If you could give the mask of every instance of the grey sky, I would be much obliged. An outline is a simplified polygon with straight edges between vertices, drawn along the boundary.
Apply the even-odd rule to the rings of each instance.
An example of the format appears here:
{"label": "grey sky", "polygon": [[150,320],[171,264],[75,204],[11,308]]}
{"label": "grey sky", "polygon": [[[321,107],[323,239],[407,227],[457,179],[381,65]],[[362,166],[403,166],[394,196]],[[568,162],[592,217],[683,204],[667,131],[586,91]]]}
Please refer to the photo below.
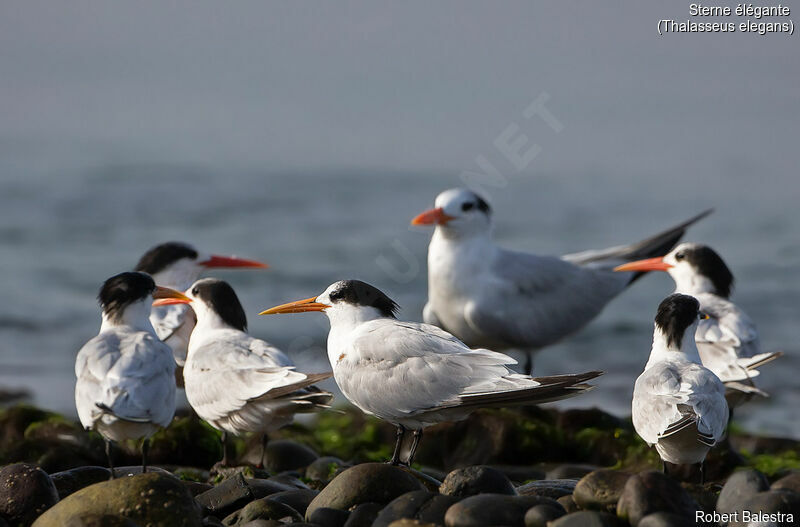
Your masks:
{"label": "grey sky", "polygon": [[[560,173],[608,173],[630,179],[655,174],[691,181],[698,176],[720,178],[732,167],[750,167],[764,177],[791,182],[796,174],[800,72],[798,36],[737,34],[657,36],[658,18],[688,19],[688,4],[681,2],[361,2],[279,2],[263,1],[3,2],[0,9],[0,155],[6,168],[36,164],[47,171],[65,160],[96,163],[129,159],[270,169],[363,168],[450,172],[473,167],[476,154],[494,155],[492,139],[514,121],[544,150],[530,169]],[[521,121],[521,111],[542,90],[551,94],[550,108],[566,126],[558,137],[540,123]]]}

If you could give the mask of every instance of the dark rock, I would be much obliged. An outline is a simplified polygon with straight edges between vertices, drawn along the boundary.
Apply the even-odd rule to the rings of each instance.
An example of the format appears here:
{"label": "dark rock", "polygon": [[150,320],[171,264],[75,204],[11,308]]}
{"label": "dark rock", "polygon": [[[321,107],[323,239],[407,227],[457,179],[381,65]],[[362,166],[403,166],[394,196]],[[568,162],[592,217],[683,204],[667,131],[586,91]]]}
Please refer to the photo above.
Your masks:
{"label": "dark rock", "polygon": [[230,514],[222,521],[223,525],[230,526],[239,525],[256,520],[272,520],[296,522],[302,521],[302,516],[294,509],[286,504],[275,501],[268,497],[255,500],[249,503],[241,509]]}
{"label": "dark rock", "polygon": [[574,500],[574,495],[566,495],[561,497],[556,500],[564,509],[568,513],[576,512],[580,510],[580,509]]}
{"label": "dark rock", "polygon": [[141,525],[166,525],[178,527],[195,527],[201,525],[200,509],[189,492],[178,479],[158,473],[148,473],[135,476],[98,483],[77,491],[55,505],[37,519],[34,525],[38,527],[61,527],[68,524],[71,519],[89,514],[103,515],[107,514],[124,516]]}
{"label": "dark rock", "polygon": [[557,508],[558,504],[555,500],[537,496],[513,496],[494,494],[482,494],[463,499],[449,508],[445,515],[445,526],[450,527],[482,527],[488,525],[519,526],[524,525],[524,518],[529,509],[540,504],[547,504]]}
{"label": "dark rock", "polygon": [[611,430],[628,427],[628,423],[617,417],[596,408],[589,409],[570,409],[562,411],[557,415],[557,426],[562,429],[577,432],[589,428],[593,428],[605,430]]}
{"label": "dark rock", "polygon": [[571,479],[562,479],[560,480],[545,480],[533,481],[517,488],[516,490],[519,495],[528,496],[541,496],[556,499],[573,493],[578,481]]}
{"label": "dark rock", "polygon": [[88,514],[83,516],[74,518],[70,520],[66,527],[139,527],[139,524],[136,523],[129,519],[119,515],[105,514]]}
{"label": "dark rock", "polygon": [[524,520],[525,527],[546,527],[549,522],[565,515],[565,512],[563,508],[557,508],[549,505],[541,504],[531,508],[525,513]]}
{"label": "dark rock", "polygon": [[175,419],[167,428],[159,430],[151,439],[149,458],[152,464],[169,464],[198,467],[209,467],[222,458],[222,448],[220,440],[220,433],[194,415]]}
{"label": "dark rock", "polygon": [[720,514],[733,512],[740,509],[742,502],[760,492],[766,491],[769,487],[769,483],[765,475],[754,469],[748,469],[733,473],[728,479],[722,489],[717,500],[716,509]]}
{"label": "dark rock", "polygon": [[443,482],[423,472],[418,471],[412,468],[404,466],[399,466],[399,468],[412,476],[422,484],[424,488],[432,492],[437,492]]}
{"label": "dark rock", "polygon": [[[276,520],[267,520],[259,519],[242,524],[236,527],[281,527],[286,524]],[[297,526],[301,524],[298,523],[293,523]]]}
{"label": "dark rock", "polygon": [[415,490],[422,490],[422,485],[416,478],[400,468],[382,463],[365,463],[349,468],[334,478],[314,499],[309,505],[306,514],[307,520],[316,508],[325,507],[347,510],[356,505],[368,502],[373,502],[385,504],[402,494]]}
{"label": "dark rock", "polygon": [[800,451],[800,441],[794,439],[754,436],[742,435],[730,436],[730,442],[733,449],[737,451],[746,451],[753,455],[766,454],[775,454],[786,451]]}
{"label": "dark rock", "polygon": [[645,516],[652,513],[661,511],[673,513],[684,518],[688,521],[693,521],[699,506],[679,484],[669,477],[659,472],[653,471],[648,471],[633,475],[627,480],[617,506],[617,515],[622,519],[627,521],[632,525],[636,525]]}
{"label": "dark rock", "polygon": [[19,443],[24,439],[25,431],[31,424],[49,419],[57,417],[57,414],[47,412],[26,404],[21,404],[7,408],[0,413],[0,451],[7,451]]}
{"label": "dark rock", "polygon": [[433,523],[439,525],[443,524],[446,512],[450,507],[458,501],[456,497],[433,493],[423,490],[406,493],[393,500],[378,513],[372,527],[386,527],[395,521],[404,518],[417,520],[423,523]]}
{"label": "dark rock", "polygon": [[800,494],[800,471],[796,471],[789,474],[781,478],[774,482],[770,488],[773,490],[789,490]]}
{"label": "dark rock", "polygon": [[595,465],[583,464],[562,464],[550,470],[546,473],[546,479],[554,480],[561,479],[579,479],[591,472],[602,468]]}
{"label": "dark rock", "polygon": [[98,436],[89,434],[76,423],[64,420],[61,416],[52,416],[44,420],[31,423],[26,427],[23,440],[12,444],[6,452],[6,457],[10,459],[24,461],[35,464],[47,472],[52,473],[87,465],[100,465],[104,463],[103,444]]}
{"label": "dark rock", "polygon": [[315,509],[309,518],[309,522],[320,525],[324,527],[343,527],[347,521],[349,516],[349,511],[325,507],[320,507]]}
{"label": "dark rock", "polygon": [[111,471],[107,468],[98,466],[84,466],[52,474],[51,478],[58,492],[60,500],[75,492],[92,484],[109,480]]}
{"label": "dark rock", "polygon": [[284,472],[267,478],[267,481],[299,490],[309,490],[309,486],[305,483],[293,472]]}
{"label": "dark rock", "polygon": [[485,493],[516,495],[517,493],[509,479],[502,473],[489,467],[478,465],[457,469],[449,473],[438,489],[441,494],[449,495],[459,498]]}
{"label": "dark rock", "polygon": [[617,518],[609,513],[594,511],[580,511],[565,515],[554,521],[548,524],[548,527],[616,527],[618,524]]}
{"label": "dark rock", "polygon": [[384,505],[377,503],[364,503],[357,506],[352,510],[344,527],[371,527]]}
{"label": "dark rock", "polygon": [[537,467],[531,466],[501,465],[486,465],[503,473],[510,480],[517,486],[533,480],[538,480],[545,479],[546,475],[546,472]]}
{"label": "dark rock", "polygon": [[223,522],[214,516],[206,516],[202,522],[202,526],[207,527],[224,527]]}
{"label": "dark rock", "polygon": [[[800,495],[791,491],[781,490],[771,490],[756,494],[744,500],[741,504],[739,511],[748,511],[752,514],[777,514],[792,515],[795,521],[800,517]],[[785,515],[782,520],[777,518],[772,521],[767,520],[762,523],[752,521],[750,522],[743,521],[745,518],[743,514],[739,514],[739,521],[728,523],[732,527],[744,527],[755,524],[760,525],[779,526],[788,525]]]}
{"label": "dark rock", "polygon": [[314,498],[319,492],[315,490],[307,489],[299,489],[297,490],[292,490],[279,492],[268,496],[271,500],[286,504],[295,510],[304,517],[308,506]]}
{"label": "dark rock", "polygon": [[700,510],[707,512],[714,512],[719,495],[723,485],[713,482],[702,484],[693,484],[682,482],[681,486],[695,501],[699,506]]}
{"label": "dark rock", "polygon": [[22,389],[0,388],[0,404],[4,405],[8,403],[30,398],[31,394],[28,390]]}
{"label": "dark rock", "polygon": [[418,520],[408,519],[401,519],[393,522],[389,527],[438,527],[436,524],[419,522]]}
{"label": "dark rock", "polygon": [[215,487],[210,484],[201,482],[191,481],[182,481],[184,485],[189,491],[193,496],[197,496]]}
{"label": "dark rock", "polygon": [[[655,512],[657,513],[650,514],[642,518],[636,527],[686,527],[686,519],[678,515],[665,512]],[[693,523],[690,525],[694,525],[694,521]]]}
{"label": "dark rock", "polygon": [[58,494],[55,486],[48,474],[36,466],[24,463],[17,463],[0,468],[0,517],[15,525],[30,525],[38,516],[58,502]]}
{"label": "dark rock", "polygon": [[332,480],[340,468],[350,466],[337,457],[329,456],[324,456],[316,459],[307,466],[305,474],[306,478],[313,481],[318,481],[326,484]]}
{"label": "dark rock", "polygon": [[[307,446],[291,440],[272,440],[267,444],[264,468],[272,472],[279,472],[304,469],[317,459],[319,456],[316,452]],[[251,463],[255,465],[260,462],[261,451],[260,440],[255,442],[248,450],[243,457],[243,461]]]}
{"label": "dark rock", "polygon": [[229,466],[222,466],[221,463],[214,464],[210,471],[209,479],[217,483],[234,477],[240,475],[246,479],[267,479],[271,477],[270,471],[263,469],[259,469],[251,465]]}
{"label": "dark rock", "polygon": [[207,511],[215,516],[224,517],[241,508],[253,500],[262,498],[275,493],[294,489],[288,486],[260,479],[254,479],[246,480],[240,472],[234,476],[225,480],[215,487],[196,496],[196,500]]}
{"label": "dark rock", "polygon": [[580,479],[575,488],[573,495],[574,502],[582,509],[591,510],[605,510],[611,512],[615,512],[621,494],[630,474],[610,469],[601,469],[591,472]]}
{"label": "dark rock", "polygon": [[[114,466],[114,474],[115,478],[123,478],[143,474],[142,465],[131,465],[129,466]],[[147,473],[158,473],[170,476],[174,475],[163,468],[152,466],[147,466]]]}

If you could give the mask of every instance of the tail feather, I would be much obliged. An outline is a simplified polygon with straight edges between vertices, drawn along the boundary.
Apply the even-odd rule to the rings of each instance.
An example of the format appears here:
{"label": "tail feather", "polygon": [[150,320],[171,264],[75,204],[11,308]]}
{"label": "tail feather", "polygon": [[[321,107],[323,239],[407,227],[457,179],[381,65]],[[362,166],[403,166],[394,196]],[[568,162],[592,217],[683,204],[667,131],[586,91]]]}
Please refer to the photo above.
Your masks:
{"label": "tail feather", "polygon": [[140,418],[124,416],[118,414],[114,412],[112,408],[107,405],[103,403],[95,403],[96,407],[102,411],[100,412],[107,414],[112,415],[120,420],[135,423],[148,423],[152,422],[152,418]]}
{"label": "tail feather", "polygon": [[541,384],[537,386],[514,390],[463,395],[453,402],[452,407],[472,407],[503,406],[519,404],[538,404],[572,397],[578,395],[594,388],[595,387],[584,382],[604,374],[600,371],[593,371],[580,374],[533,378]]}
{"label": "tail feather", "polygon": [[748,370],[754,370],[784,355],[782,351],[778,351],[776,352],[772,352],[762,353],[749,358],[741,358],[736,361],[738,365]]}
{"label": "tail feather", "polygon": [[[268,399],[276,399],[285,396],[302,389],[307,388],[316,383],[329,378],[333,375],[331,371],[326,373],[316,374],[306,374],[306,378],[298,382],[270,390],[271,391],[250,400],[258,400],[263,398]],[[328,392],[319,392],[322,393],[328,394]]]}

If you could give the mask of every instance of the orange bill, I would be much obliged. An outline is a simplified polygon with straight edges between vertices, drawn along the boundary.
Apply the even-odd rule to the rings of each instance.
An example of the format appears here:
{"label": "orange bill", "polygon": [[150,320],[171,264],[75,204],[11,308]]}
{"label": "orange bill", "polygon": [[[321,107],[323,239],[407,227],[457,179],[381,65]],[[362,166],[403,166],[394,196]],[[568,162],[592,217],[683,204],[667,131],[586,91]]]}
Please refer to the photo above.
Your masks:
{"label": "orange bill", "polygon": [[420,214],[413,218],[411,222],[412,225],[443,225],[455,218],[444,213],[443,208],[434,208]]}
{"label": "orange bill", "polygon": [[201,265],[208,268],[268,268],[267,264],[258,261],[235,257],[236,256],[229,256],[211,255],[210,258],[198,263]]}
{"label": "orange bill", "polygon": [[152,295],[154,299],[153,306],[158,306],[178,304],[187,304],[192,302],[191,299],[178,291],[168,288],[160,286],[157,286]]}
{"label": "orange bill", "polygon": [[663,257],[656,257],[654,258],[650,258],[627,263],[614,268],[613,271],[666,271],[673,266],[663,261]]}
{"label": "orange bill", "polygon": [[260,315],[282,314],[293,313],[299,313],[313,311],[322,311],[331,306],[326,304],[316,302],[317,297],[312,297],[310,298],[280,305],[261,312]]}

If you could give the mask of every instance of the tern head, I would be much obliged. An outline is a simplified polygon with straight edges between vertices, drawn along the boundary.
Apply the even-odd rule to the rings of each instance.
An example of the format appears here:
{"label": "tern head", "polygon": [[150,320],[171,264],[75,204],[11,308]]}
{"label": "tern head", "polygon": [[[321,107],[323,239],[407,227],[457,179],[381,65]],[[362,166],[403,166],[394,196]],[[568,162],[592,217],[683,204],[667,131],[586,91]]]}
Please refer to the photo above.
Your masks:
{"label": "tern head", "polygon": [[191,245],[181,242],[166,242],[150,249],[141,257],[135,268],[136,271],[144,272],[153,276],[157,282],[183,289],[196,280],[205,269],[212,268],[267,268],[268,266],[262,262],[235,257],[200,253]]}
{"label": "tern head", "polygon": [[720,256],[708,246],[695,243],[681,243],[665,256],[636,261],[616,267],[615,271],[667,271],[675,282],[678,291],[696,294],[707,292],[716,294],[725,298],[729,297],[733,286],[734,278],[730,270]]}
{"label": "tern head", "polygon": [[424,212],[412,219],[412,225],[435,225],[438,231],[450,236],[466,236],[490,232],[491,226],[491,209],[486,200],[472,190],[461,188],[454,188],[441,193],[436,197],[434,208]]}
{"label": "tern head", "polygon": [[665,337],[668,350],[680,350],[685,339],[690,339],[693,344],[696,328],[699,320],[709,317],[701,312],[698,300],[692,296],[681,294],[672,294],[663,300],[659,306],[655,319],[655,330]]}
{"label": "tern head", "polygon": [[342,280],[332,284],[322,293],[318,296],[277,306],[259,313],[263,315],[286,313],[296,313],[310,311],[324,311],[332,320],[346,314],[355,315],[355,319],[384,318],[395,318],[399,306],[383,292],[371,285],[359,280]]}
{"label": "tern head", "polygon": [[221,322],[225,325],[245,332],[247,328],[247,321],[245,312],[234,290],[227,282],[212,278],[206,278],[197,281],[187,290],[186,294],[192,301],[192,306],[196,314],[199,326],[208,322]]}
{"label": "tern head", "polygon": [[103,310],[104,317],[112,321],[121,321],[130,306],[141,306],[142,311],[149,315],[150,305],[156,298],[156,302],[173,303],[181,303],[190,301],[180,292],[164,287],[157,286],[150,275],[140,272],[124,272],[107,279],[102,286],[98,295],[98,300]]}

